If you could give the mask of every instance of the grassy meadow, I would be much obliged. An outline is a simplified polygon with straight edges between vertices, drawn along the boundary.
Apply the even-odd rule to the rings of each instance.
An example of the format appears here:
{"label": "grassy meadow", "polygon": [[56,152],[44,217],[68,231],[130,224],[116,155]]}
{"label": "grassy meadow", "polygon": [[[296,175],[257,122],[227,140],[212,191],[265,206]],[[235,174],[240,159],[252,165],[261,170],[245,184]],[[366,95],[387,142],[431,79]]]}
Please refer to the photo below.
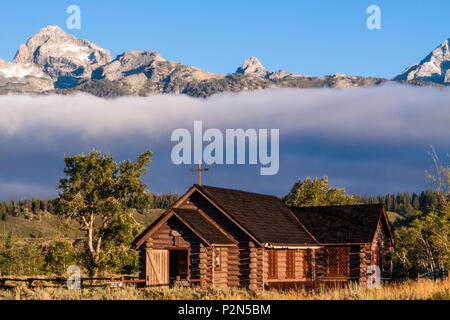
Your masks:
{"label": "grassy meadow", "polygon": [[371,290],[352,283],[348,287],[337,289],[320,289],[315,292],[308,292],[299,290],[281,291],[274,290],[253,292],[243,289],[222,289],[178,288],[168,288],[159,290],[137,289],[131,286],[123,288],[93,288],[78,290],[68,290],[64,288],[38,288],[30,289],[25,286],[21,286],[10,289],[0,290],[0,300],[273,300],[401,300],[450,300],[450,282],[448,279],[439,281],[423,280],[388,284],[379,289]]}

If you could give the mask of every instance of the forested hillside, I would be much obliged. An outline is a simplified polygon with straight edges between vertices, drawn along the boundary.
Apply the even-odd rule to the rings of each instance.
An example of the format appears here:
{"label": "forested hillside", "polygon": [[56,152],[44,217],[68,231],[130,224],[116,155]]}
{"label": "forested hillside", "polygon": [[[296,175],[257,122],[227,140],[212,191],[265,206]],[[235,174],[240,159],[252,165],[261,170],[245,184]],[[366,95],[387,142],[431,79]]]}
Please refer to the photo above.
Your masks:
{"label": "forested hillside", "polygon": [[[9,201],[0,201],[0,235],[5,235],[12,234],[19,238],[42,238],[47,239],[59,236],[64,238],[75,239],[82,236],[78,225],[73,221],[68,221],[58,214],[57,199],[44,199],[33,198],[15,201],[13,198]],[[160,194],[153,193],[149,194],[149,207],[144,211],[136,211],[134,215],[135,220],[142,226],[147,226],[178,199],[178,195],[171,192]]]}
{"label": "forested hillside", "polygon": [[393,194],[379,195],[375,197],[371,196],[357,196],[356,198],[362,203],[367,204],[380,203],[385,204],[387,211],[397,213],[402,216],[412,216],[426,211],[430,208],[436,207],[439,201],[439,194],[431,190],[421,191],[421,194],[406,192],[399,192],[395,195]]}

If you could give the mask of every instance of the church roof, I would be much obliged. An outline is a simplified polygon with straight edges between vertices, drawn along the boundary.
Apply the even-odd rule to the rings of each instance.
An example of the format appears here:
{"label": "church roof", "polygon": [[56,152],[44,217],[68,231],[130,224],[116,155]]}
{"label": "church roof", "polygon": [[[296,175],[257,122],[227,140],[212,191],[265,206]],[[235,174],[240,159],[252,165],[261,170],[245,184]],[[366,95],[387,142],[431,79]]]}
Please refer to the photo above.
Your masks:
{"label": "church roof", "polygon": [[234,244],[236,242],[222,230],[217,227],[211,220],[207,218],[198,210],[189,209],[173,208],[173,210],[178,217],[196,233],[209,244],[228,245]]}
{"label": "church roof", "polygon": [[[380,219],[385,215],[383,204],[368,204],[366,205],[325,206],[317,207],[291,207],[290,209],[305,226],[317,239],[321,244],[356,243],[370,243],[373,239]],[[390,234],[387,218],[384,222]]]}
{"label": "church roof", "polygon": [[206,186],[194,185],[198,190],[204,194],[224,211],[242,227],[261,243],[265,243],[273,245],[317,245],[318,243],[308,231],[298,220],[285,204],[276,196],[260,194],[237,190]]}

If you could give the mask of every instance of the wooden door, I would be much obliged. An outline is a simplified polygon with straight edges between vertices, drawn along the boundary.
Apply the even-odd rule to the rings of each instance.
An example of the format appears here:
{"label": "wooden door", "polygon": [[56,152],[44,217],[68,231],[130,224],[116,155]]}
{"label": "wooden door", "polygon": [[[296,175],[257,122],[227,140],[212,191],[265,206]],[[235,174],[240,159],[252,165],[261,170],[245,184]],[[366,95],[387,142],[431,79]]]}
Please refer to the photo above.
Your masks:
{"label": "wooden door", "polygon": [[160,286],[169,285],[169,267],[168,250],[156,250],[150,249],[146,251],[146,286]]}

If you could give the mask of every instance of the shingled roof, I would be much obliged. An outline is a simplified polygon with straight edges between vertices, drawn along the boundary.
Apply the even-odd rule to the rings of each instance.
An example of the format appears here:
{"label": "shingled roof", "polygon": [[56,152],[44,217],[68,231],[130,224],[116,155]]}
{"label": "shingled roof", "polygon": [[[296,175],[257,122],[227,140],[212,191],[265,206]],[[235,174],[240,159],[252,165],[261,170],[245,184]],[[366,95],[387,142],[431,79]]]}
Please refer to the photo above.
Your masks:
{"label": "shingled roof", "polygon": [[176,215],[196,233],[202,238],[211,244],[230,245],[235,243],[230,236],[226,234],[205,217],[197,210],[176,208],[171,209],[174,211]]}
{"label": "shingled roof", "polygon": [[298,220],[285,204],[278,198],[274,196],[254,193],[244,191],[206,186],[194,185],[198,190],[209,198],[250,234],[261,243],[265,243],[273,245],[318,245],[317,241],[313,237]]}
{"label": "shingled roof", "polygon": [[225,245],[236,244],[235,240],[204,212],[198,209],[179,208],[178,204],[185,200],[194,192],[199,192],[231,219],[242,229],[261,245],[278,246],[312,246],[332,244],[351,244],[372,243],[380,219],[389,237],[393,239],[384,206],[380,204],[315,207],[287,207],[279,198],[274,196],[209,186],[194,185],[173,207],[168,210],[134,240],[133,245],[139,247],[158,227],[162,223],[174,215],[205,241],[210,244]]}
{"label": "shingled roof", "polygon": [[382,204],[371,204],[367,205],[355,205],[337,206],[315,207],[291,207],[290,209],[305,226],[316,238],[322,244],[355,243],[371,243],[374,237],[378,223],[383,214],[384,209]]}

